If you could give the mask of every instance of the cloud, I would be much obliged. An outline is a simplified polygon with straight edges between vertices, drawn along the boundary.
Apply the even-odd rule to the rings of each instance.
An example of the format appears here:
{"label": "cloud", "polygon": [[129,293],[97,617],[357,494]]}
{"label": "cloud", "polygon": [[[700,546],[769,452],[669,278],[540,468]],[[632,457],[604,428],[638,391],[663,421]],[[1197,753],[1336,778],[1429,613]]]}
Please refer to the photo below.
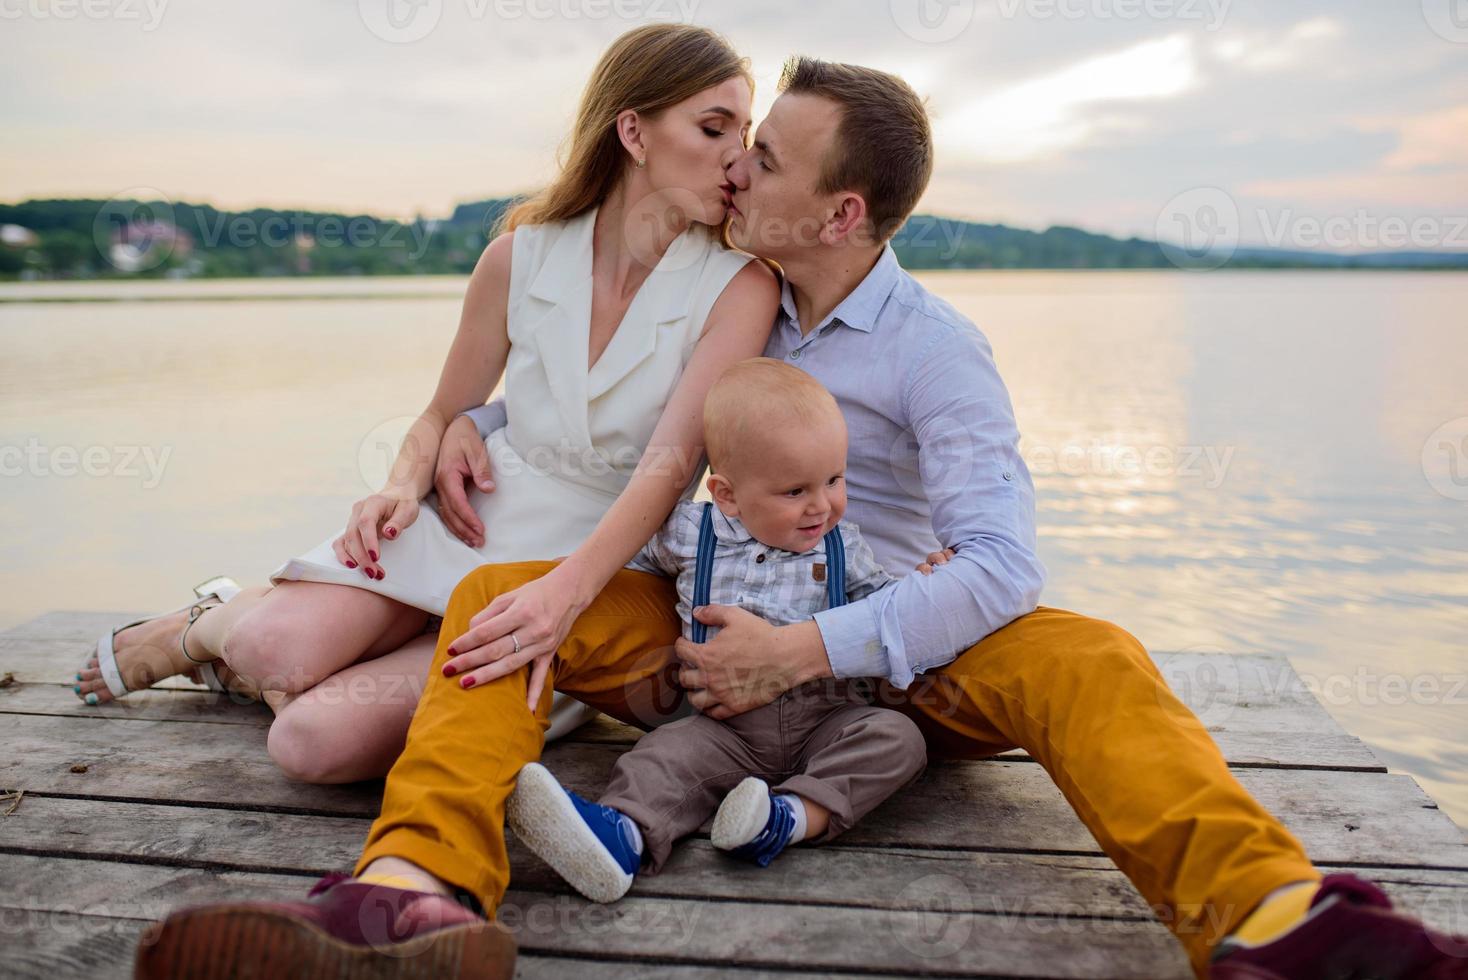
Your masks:
{"label": "cloud", "polygon": [[1409,210],[1413,213],[1468,213],[1468,105],[1399,117],[1371,117],[1354,120],[1354,127],[1361,133],[1390,133],[1396,136],[1396,146],[1371,164],[1347,172],[1289,179],[1260,179],[1240,187],[1241,193],[1319,207],[1343,207],[1350,202],[1373,202],[1376,206]]}
{"label": "cloud", "polygon": [[1236,34],[1219,40],[1212,45],[1211,52],[1215,58],[1226,64],[1257,72],[1275,71],[1299,66],[1320,43],[1342,36],[1345,32],[1341,24],[1330,17],[1318,17],[1298,23],[1281,36],[1268,33]]}
{"label": "cloud", "polygon": [[959,108],[935,126],[935,137],[944,150],[972,159],[1011,163],[1052,155],[1087,141],[1102,130],[1135,130],[1144,124],[1138,117],[1119,111],[1103,112],[1095,104],[1114,104],[1171,98],[1189,90],[1197,83],[1198,73],[1192,39],[1183,33],[1146,41],[1116,52],[1090,58],[1048,74],[1005,88]]}

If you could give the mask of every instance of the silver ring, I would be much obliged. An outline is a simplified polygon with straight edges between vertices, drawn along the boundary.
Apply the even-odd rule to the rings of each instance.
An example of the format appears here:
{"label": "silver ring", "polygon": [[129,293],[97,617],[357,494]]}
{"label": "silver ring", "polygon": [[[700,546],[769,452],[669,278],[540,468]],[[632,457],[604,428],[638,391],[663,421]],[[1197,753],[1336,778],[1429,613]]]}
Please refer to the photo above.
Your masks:
{"label": "silver ring", "polygon": [[513,653],[517,654],[520,652],[521,646],[513,631],[509,636],[514,645]]}

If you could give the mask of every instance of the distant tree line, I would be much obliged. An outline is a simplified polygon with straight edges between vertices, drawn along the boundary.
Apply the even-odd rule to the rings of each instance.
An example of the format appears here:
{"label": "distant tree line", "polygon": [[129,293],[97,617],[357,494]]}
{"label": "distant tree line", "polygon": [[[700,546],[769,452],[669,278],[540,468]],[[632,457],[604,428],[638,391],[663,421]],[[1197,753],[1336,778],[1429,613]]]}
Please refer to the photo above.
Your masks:
{"label": "distant tree line", "polygon": [[[201,205],[163,201],[67,199],[0,204],[0,279],[426,275],[469,273],[514,197],[459,204],[450,218],[403,222],[368,215],[260,208],[237,212]],[[996,224],[972,223],[925,214],[913,216],[894,236],[892,244],[903,266],[912,269],[1146,269],[1193,264],[1210,268],[1222,264],[1205,256],[1189,257],[1144,238],[1119,239],[1060,225],[1038,232]],[[1226,261],[1229,268],[1468,268],[1468,255],[1441,253],[1382,253],[1360,256],[1263,249],[1238,249]]]}

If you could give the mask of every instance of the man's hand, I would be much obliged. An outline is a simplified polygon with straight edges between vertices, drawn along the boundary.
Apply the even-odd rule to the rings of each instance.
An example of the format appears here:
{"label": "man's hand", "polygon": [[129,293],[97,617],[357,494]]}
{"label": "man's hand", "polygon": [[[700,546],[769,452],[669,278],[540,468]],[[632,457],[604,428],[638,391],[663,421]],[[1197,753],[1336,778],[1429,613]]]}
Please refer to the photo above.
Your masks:
{"label": "man's hand", "polygon": [[930,553],[924,562],[918,564],[915,569],[925,575],[931,575],[936,565],[946,564],[956,553],[955,549],[949,548],[939,552]]}
{"label": "man's hand", "polygon": [[831,672],[819,629],[813,620],[784,627],[773,627],[755,615],[737,607],[711,605],[695,609],[693,615],[703,624],[719,627],[719,633],[703,645],[679,637],[675,649],[683,665],[678,676],[693,705],[711,718],[723,719],[769,703],[788,689]]}
{"label": "man's hand", "polygon": [[473,548],[483,547],[484,525],[468,501],[467,488],[472,485],[487,494],[495,489],[490,464],[485,446],[472,419],[461,414],[446,428],[437,459],[434,485],[438,495],[440,516],[450,531]]}

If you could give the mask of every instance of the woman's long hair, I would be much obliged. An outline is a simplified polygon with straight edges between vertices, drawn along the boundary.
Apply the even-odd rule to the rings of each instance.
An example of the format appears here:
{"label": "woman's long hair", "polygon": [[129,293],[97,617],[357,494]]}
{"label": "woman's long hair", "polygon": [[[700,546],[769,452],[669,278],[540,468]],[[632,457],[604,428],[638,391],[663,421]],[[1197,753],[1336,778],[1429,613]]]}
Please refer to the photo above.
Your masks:
{"label": "woman's long hair", "polygon": [[619,36],[598,62],[583,93],[574,126],[563,149],[566,158],[551,185],[508,210],[496,232],[526,224],[540,224],[571,219],[601,204],[615,187],[627,163],[616,125],[617,114],[630,109],[648,118],[701,91],[739,76],[754,86],[748,60],[738,56],[721,36],[705,27],[665,23],[638,27]]}

